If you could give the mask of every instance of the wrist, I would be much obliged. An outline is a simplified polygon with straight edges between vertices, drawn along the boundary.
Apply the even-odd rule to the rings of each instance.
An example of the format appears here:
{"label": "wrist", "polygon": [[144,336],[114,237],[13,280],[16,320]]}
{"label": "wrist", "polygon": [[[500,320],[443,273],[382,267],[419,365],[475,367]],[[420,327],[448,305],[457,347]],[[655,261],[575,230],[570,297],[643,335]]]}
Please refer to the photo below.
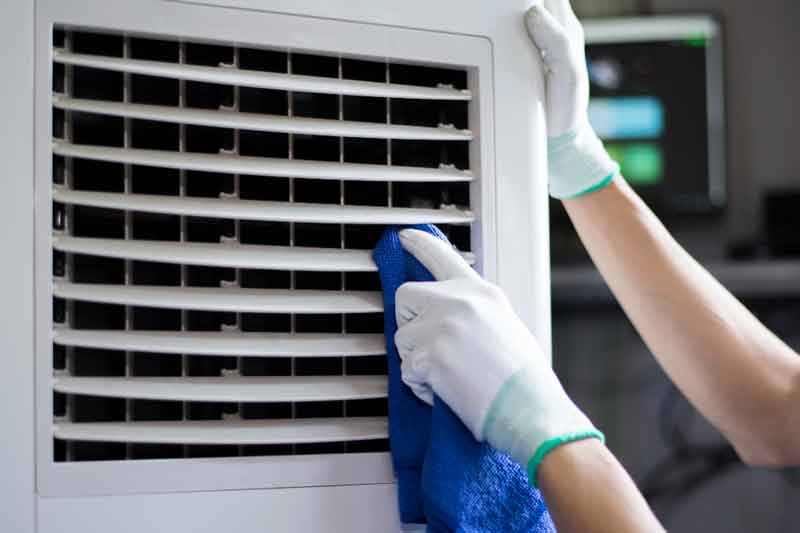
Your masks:
{"label": "wrist", "polygon": [[610,183],[619,172],[619,165],[611,159],[605,150],[602,143],[587,122],[566,133],[548,139],[548,166],[551,196],[560,199],[574,198],[597,190]]}
{"label": "wrist", "polygon": [[541,468],[547,458],[549,458],[561,448],[566,448],[575,443],[585,441],[589,441],[593,442],[592,446],[604,446],[605,442],[605,437],[600,431],[592,427],[585,430],[566,434],[551,438],[541,443],[530,459],[527,463],[526,468],[529,478],[529,482],[536,488],[538,488],[538,479]]}
{"label": "wrist", "polygon": [[582,471],[587,463],[606,462],[611,455],[604,442],[598,439],[584,439],[570,442],[555,448],[543,458],[537,470],[536,485],[544,490],[551,486],[555,482],[561,482],[573,472]]}

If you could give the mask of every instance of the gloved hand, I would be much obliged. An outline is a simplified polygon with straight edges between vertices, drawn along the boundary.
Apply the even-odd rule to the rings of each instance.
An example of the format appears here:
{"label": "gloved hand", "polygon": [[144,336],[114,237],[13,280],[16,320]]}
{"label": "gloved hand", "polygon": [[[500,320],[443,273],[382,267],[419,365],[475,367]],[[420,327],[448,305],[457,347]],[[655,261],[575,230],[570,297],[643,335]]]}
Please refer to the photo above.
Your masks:
{"label": "gloved hand", "polygon": [[403,381],[425,402],[432,404],[434,393],[447,403],[479,441],[486,440],[527,468],[531,484],[536,484],[536,469],[546,454],[560,444],[590,437],[604,438],[565,393],[536,340],[515,313],[502,291],[480,277],[451,246],[431,235],[417,230],[408,229],[400,232],[402,245],[427,268],[437,281],[404,283],[396,293],[397,330],[395,341],[400,356]]}
{"label": "gloved hand", "polygon": [[601,188],[610,182],[619,171],[619,165],[609,157],[588,121],[589,83],[584,49],[585,45],[582,27],[573,12],[568,0],[543,0],[544,6],[537,4],[528,9],[525,19],[527,29],[545,64],[546,93],[546,113],[548,136],[548,164],[551,196],[561,199],[576,197]]}

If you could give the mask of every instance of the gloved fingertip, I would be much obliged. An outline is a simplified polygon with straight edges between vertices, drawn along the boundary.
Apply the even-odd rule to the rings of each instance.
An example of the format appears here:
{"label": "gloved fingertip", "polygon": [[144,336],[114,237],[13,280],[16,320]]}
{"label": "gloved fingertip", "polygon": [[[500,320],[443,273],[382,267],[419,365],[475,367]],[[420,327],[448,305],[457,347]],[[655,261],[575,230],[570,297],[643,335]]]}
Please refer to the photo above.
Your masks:
{"label": "gloved fingertip", "polygon": [[542,53],[553,44],[554,40],[553,35],[559,32],[559,27],[545,7],[535,4],[528,9],[525,18],[525,23],[529,36]]}
{"label": "gloved fingertip", "polygon": [[477,275],[458,252],[449,244],[429,233],[414,229],[404,229],[399,232],[399,236],[402,246],[421,263],[427,268],[437,281],[443,281],[460,277],[473,276]]}
{"label": "gloved fingertip", "polygon": [[406,243],[414,238],[414,232],[420,232],[420,230],[408,229],[399,230],[399,237],[402,243]]}
{"label": "gloved fingertip", "polygon": [[423,242],[426,234],[423,231],[414,229],[404,229],[398,232],[400,242],[404,249],[414,255],[419,245]]}
{"label": "gloved fingertip", "polygon": [[422,230],[410,228],[399,231],[399,238],[403,246],[406,250],[411,251],[417,246],[422,245],[430,235]]}
{"label": "gloved fingertip", "polygon": [[537,4],[533,4],[535,5],[530,6],[526,13],[526,20],[531,24],[537,24],[541,19],[541,6]]}

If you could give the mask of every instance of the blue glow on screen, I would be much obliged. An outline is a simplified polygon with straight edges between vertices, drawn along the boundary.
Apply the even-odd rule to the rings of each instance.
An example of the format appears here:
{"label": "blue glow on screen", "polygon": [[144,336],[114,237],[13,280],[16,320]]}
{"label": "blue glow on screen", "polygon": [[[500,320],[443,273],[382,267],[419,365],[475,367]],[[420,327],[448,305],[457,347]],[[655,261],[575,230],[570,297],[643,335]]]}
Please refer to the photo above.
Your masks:
{"label": "blue glow on screen", "polygon": [[664,107],[659,98],[651,96],[639,96],[635,97],[613,97],[591,98],[588,110],[590,123],[601,139],[652,139],[660,136],[664,129]]}

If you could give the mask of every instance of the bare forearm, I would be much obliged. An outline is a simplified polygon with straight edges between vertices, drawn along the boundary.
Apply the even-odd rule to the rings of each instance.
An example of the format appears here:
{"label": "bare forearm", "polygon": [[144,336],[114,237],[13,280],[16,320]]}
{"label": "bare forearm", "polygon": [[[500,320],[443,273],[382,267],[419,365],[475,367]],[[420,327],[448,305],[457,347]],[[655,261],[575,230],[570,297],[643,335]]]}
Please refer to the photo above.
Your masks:
{"label": "bare forearm", "polygon": [[571,443],[558,447],[546,456],[539,469],[538,482],[558,530],[563,532],[600,533],[610,532],[618,533],[664,531],[629,476],[608,449],[594,438]]}
{"label": "bare forearm", "polygon": [[800,460],[800,416],[796,407],[800,401],[800,358],[760,323],[752,314],[685,252],[623,180],[618,179],[604,189],[563,203],[593,260],[630,319],[667,373],[698,409],[728,437],[746,461],[763,464],[778,464]]}

